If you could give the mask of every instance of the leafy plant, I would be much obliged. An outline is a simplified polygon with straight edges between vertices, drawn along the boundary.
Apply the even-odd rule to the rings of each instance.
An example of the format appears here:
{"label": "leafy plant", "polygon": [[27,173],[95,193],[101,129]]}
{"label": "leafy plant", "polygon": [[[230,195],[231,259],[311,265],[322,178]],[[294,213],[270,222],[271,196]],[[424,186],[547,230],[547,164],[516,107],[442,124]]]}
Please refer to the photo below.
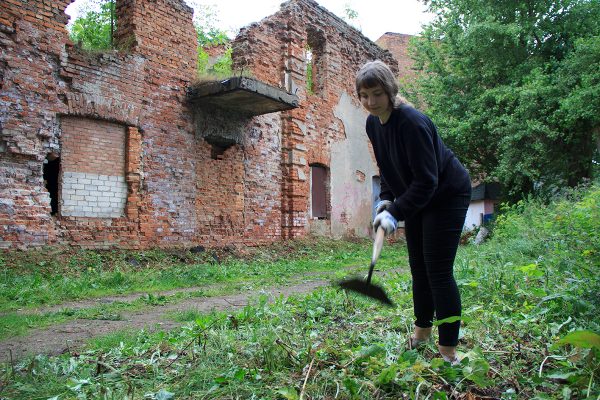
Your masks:
{"label": "leafy plant", "polygon": [[[334,287],[321,288],[305,296],[273,297],[258,292],[250,305],[238,310],[208,313],[187,312],[182,319],[189,321],[182,328],[169,331],[128,331],[96,339],[79,353],[52,357],[40,356],[2,367],[3,396],[10,398],[98,398],[107,397],[240,398],[289,399],[312,398],[378,399],[385,398],[424,398],[439,399],[473,398],[532,399],[599,398],[600,348],[597,294],[600,290],[598,240],[597,232],[600,225],[600,187],[596,184],[578,190],[549,204],[530,199],[505,209],[493,228],[493,237],[483,245],[460,247],[455,265],[464,308],[461,318],[460,361],[456,366],[442,360],[433,341],[416,350],[405,347],[413,325],[409,270],[389,273],[381,282],[399,306],[395,309],[382,308],[363,297],[345,294]],[[353,243],[328,243],[317,253],[310,242],[291,242],[259,250],[238,267],[233,259],[222,265],[224,277],[235,277],[241,270],[256,274],[280,273],[279,256],[295,271],[312,271],[307,264],[338,265],[355,259]],[[396,266],[407,262],[401,246],[388,245],[382,255],[382,265]],[[357,253],[369,255],[368,242]]]}
{"label": "leafy plant", "polygon": [[113,34],[116,28],[115,4],[115,0],[100,0],[95,2],[99,9],[95,11],[92,3],[86,3],[87,7],[83,11],[84,15],[75,20],[70,29],[70,37],[73,42],[80,43],[83,48],[87,50],[105,50],[113,48]]}
{"label": "leafy plant", "polygon": [[599,125],[600,61],[600,5],[597,1],[579,0],[538,0],[527,2],[474,2],[463,0],[425,1],[438,17],[424,29],[422,37],[413,41],[417,65],[423,72],[420,82],[408,95],[417,102],[422,98],[445,140],[469,168],[472,175],[500,181],[512,201],[520,200],[530,194],[550,196],[565,186],[573,187],[593,176],[593,160],[597,161],[598,154],[594,152],[596,131]]}
{"label": "leafy plant", "polygon": [[[199,76],[209,75],[215,77],[226,77],[232,75],[232,49],[229,44],[230,40],[225,31],[217,28],[218,18],[217,12],[212,5],[195,4],[195,12],[194,25],[197,33],[198,45],[198,72]],[[217,60],[211,63],[207,48],[224,46],[224,50]]]}

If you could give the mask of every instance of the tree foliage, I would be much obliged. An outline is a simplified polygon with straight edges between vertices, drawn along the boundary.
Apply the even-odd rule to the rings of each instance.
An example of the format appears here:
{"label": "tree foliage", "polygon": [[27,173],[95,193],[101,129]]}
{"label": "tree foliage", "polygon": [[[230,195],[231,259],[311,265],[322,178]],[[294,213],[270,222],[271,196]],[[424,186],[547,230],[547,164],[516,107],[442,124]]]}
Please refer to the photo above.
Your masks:
{"label": "tree foliage", "polygon": [[[194,26],[196,30],[198,43],[197,69],[199,74],[230,75],[232,68],[231,48],[229,44],[229,39],[226,32],[218,27],[218,17],[214,6],[206,5],[191,1],[195,10],[194,17]],[[70,28],[70,36],[72,41],[80,43],[83,48],[89,50],[106,50],[112,48],[112,39],[113,33],[116,28],[115,0],[86,0],[80,4],[79,12],[82,16],[78,17]],[[205,48],[220,45],[226,46],[222,55],[212,62]]]}
{"label": "tree foliage", "polygon": [[104,50],[112,48],[112,39],[113,33],[116,28],[115,23],[116,19],[115,14],[115,0],[101,0],[99,1],[89,1],[82,5],[81,11],[83,12],[83,16],[77,18],[73,24],[70,31],[70,37],[73,42],[80,43],[83,48],[89,50]]}
{"label": "tree foliage", "polygon": [[429,112],[440,127],[445,140],[468,166],[472,175],[500,181],[514,200],[528,193],[546,194],[566,185],[572,186],[591,176],[597,131],[600,126],[600,6],[599,0],[534,0],[522,1],[424,0],[438,17],[424,29],[422,40],[415,41],[415,55],[417,66],[425,72],[417,88],[427,104]]}
{"label": "tree foliage", "polygon": [[[194,21],[194,25],[196,29],[198,41],[198,72],[200,75],[207,74],[223,76],[231,74],[232,64],[230,40],[226,32],[218,27],[218,15],[213,5],[194,4],[195,12]],[[211,63],[209,55],[206,49],[215,46],[225,46],[225,51],[216,61]]]}
{"label": "tree foliage", "polygon": [[195,13],[194,14],[194,25],[196,29],[198,40],[198,45],[202,47],[226,44],[229,40],[226,32],[218,27],[219,17],[213,5],[194,4]]}

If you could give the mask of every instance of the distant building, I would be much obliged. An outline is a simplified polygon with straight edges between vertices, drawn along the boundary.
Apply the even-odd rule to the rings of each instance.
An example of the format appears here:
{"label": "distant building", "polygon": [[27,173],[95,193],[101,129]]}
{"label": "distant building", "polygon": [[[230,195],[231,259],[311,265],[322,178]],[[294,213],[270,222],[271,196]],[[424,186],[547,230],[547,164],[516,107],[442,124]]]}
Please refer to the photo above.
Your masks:
{"label": "distant building", "polygon": [[471,202],[467,214],[465,224],[465,228],[470,229],[481,225],[491,220],[494,214],[497,210],[497,206],[500,200],[501,188],[498,183],[478,183],[472,189]]}
{"label": "distant building", "polygon": [[394,57],[397,61],[398,71],[398,76],[401,82],[405,79],[413,78],[417,76],[417,72],[414,68],[414,62],[409,53],[409,43],[411,38],[416,37],[412,35],[389,32],[387,32],[374,42],[380,46],[380,47],[391,52]]}

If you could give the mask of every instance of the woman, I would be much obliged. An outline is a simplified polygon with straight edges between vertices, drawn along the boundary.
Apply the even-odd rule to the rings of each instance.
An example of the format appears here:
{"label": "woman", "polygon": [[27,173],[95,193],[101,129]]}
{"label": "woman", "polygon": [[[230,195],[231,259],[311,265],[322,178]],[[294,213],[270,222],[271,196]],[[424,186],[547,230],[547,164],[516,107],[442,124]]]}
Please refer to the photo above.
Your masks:
{"label": "woman", "polygon": [[[428,117],[408,104],[398,95],[398,86],[392,72],[386,64],[378,60],[365,64],[358,72],[356,78],[356,90],[362,104],[369,113],[366,123],[366,131],[371,142],[380,172],[381,184],[380,198],[373,223],[375,231],[380,225],[388,235],[396,230],[398,221],[405,221],[405,232],[412,278],[415,325],[409,343],[414,348],[431,338],[434,313],[438,320],[461,315],[461,304],[459,291],[453,275],[453,265],[471,195],[471,187],[469,175],[450,149],[445,146],[438,134],[436,127]],[[453,363],[457,362],[456,347],[459,335],[460,321],[440,324],[438,349],[445,360]]]}

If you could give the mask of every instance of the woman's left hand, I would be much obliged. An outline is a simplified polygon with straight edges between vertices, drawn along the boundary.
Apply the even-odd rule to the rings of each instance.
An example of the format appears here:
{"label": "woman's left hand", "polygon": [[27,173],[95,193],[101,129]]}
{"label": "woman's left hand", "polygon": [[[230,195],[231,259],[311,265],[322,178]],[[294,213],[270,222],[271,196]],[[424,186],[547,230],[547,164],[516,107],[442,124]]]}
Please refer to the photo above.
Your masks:
{"label": "woman's left hand", "polygon": [[392,201],[388,200],[380,200],[376,205],[376,214],[378,214],[392,206]]}

